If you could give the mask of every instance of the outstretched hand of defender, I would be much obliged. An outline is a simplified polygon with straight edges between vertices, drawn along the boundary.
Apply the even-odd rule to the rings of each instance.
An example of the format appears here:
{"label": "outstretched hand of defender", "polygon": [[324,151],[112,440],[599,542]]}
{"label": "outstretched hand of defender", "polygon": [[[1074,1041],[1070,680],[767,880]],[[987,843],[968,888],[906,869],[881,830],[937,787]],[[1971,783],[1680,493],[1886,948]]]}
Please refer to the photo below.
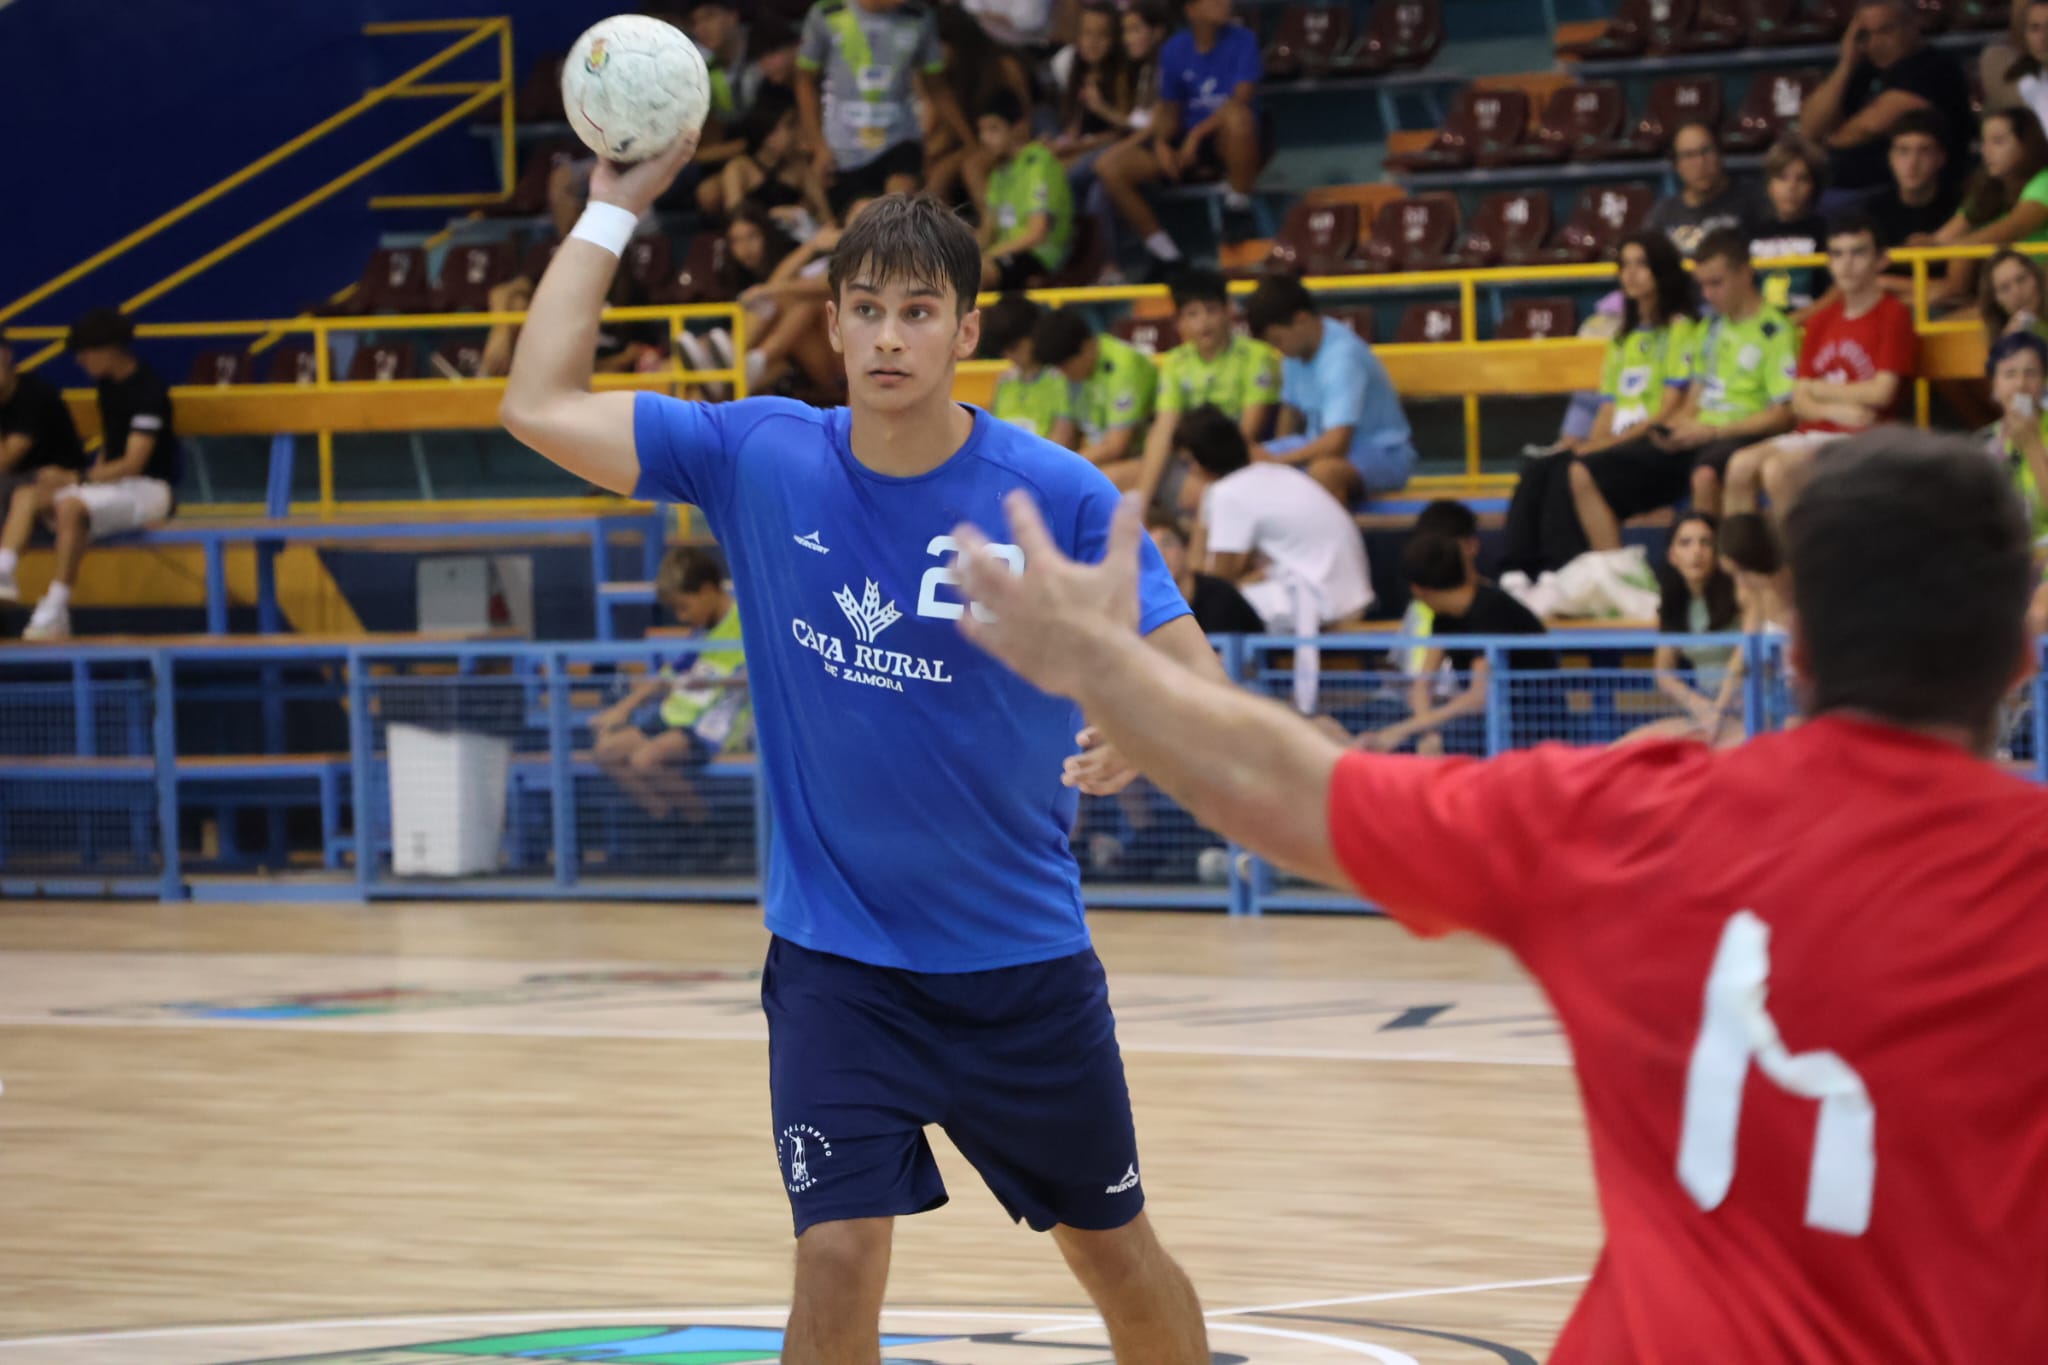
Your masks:
{"label": "outstretched hand of defender", "polygon": [[1122,501],[1114,515],[1104,558],[1096,565],[1081,565],[1061,554],[1028,492],[1013,491],[1005,501],[1012,541],[1025,555],[1021,573],[990,552],[988,540],[975,525],[963,523],[953,532],[960,549],[955,570],[964,593],[978,609],[962,614],[961,625],[967,637],[1042,690],[1076,697],[1086,680],[1086,642],[1105,633],[1135,633],[1138,620],[1139,517],[1131,500]]}
{"label": "outstretched hand of defender", "polygon": [[624,208],[638,215],[646,213],[669,188],[681,170],[695,154],[700,142],[701,130],[685,131],[667,150],[645,160],[625,165],[600,158],[590,177],[590,200]]}
{"label": "outstretched hand of defender", "polygon": [[1138,770],[1129,765],[1118,751],[1093,726],[1084,729],[1075,737],[1083,752],[1068,756],[1063,765],[1062,784],[1092,796],[1109,796],[1120,792],[1139,776]]}

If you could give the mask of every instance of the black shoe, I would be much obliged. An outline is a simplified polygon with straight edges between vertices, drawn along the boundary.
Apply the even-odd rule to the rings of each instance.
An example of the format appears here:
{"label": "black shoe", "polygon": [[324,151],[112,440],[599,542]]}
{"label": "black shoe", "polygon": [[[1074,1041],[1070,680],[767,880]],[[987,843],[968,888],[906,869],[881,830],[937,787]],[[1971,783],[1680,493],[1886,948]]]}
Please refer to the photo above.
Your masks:
{"label": "black shoe", "polygon": [[1222,213],[1222,239],[1225,244],[1235,246],[1258,236],[1258,225],[1251,208],[1233,208],[1225,206]]}
{"label": "black shoe", "polygon": [[1130,283],[1172,286],[1189,267],[1185,259],[1169,261],[1147,252],[1143,266],[1133,274]]}

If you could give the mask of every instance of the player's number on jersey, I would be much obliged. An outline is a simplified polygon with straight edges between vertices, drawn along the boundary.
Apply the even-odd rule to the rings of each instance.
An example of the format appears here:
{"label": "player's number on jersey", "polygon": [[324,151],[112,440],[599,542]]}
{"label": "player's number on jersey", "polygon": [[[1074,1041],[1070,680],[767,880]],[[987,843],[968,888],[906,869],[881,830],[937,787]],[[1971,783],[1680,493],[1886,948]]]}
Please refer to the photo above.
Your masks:
{"label": "player's number on jersey", "polygon": [[1706,986],[1704,1019],[1692,1053],[1687,1080],[1678,1168],[1679,1180],[1702,1210],[1713,1210],[1726,1198],[1734,1176],[1742,1098],[1752,1062],[1770,1082],[1792,1095],[1818,1101],[1817,1129],[1812,1147],[1804,1222],[1811,1227],[1856,1237],[1868,1229],[1875,1182],[1874,1109],[1861,1075],[1831,1050],[1790,1054],[1765,1004],[1770,967],[1768,925],[1747,909],[1734,915],[1724,929]]}
{"label": "player's number on jersey", "polygon": [[[923,577],[917,609],[918,616],[949,620],[961,618],[964,610],[962,602],[940,600],[939,589],[958,585],[958,576],[952,560],[959,548],[955,538],[949,535],[937,535],[928,543],[927,554],[941,558],[942,563],[928,570]],[[990,544],[987,551],[1007,564],[1013,573],[1022,574],[1024,567],[1024,555],[1020,547],[1012,544]],[[980,603],[974,603],[973,608],[976,618],[984,621],[994,619]]]}

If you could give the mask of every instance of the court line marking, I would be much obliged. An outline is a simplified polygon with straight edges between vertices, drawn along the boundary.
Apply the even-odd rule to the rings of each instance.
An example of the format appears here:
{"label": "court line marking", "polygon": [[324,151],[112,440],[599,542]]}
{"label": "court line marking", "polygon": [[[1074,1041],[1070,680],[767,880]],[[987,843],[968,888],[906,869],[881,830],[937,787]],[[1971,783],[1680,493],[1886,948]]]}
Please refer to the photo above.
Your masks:
{"label": "court line marking", "polygon": [[[472,1023],[418,1019],[395,1015],[345,1016],[301,1020],[138,1016],[30,1014],[0,1014],[0,1028],[38,1028],[234,1029],[281,1032],[579,1039],[592,1040],[766,1043],[765,1032],[632,1028],[566,1024]],[[1570,1068],[1572,1058],[1461,1053],[1424,1050],[1379,1051],[1135,1040],[1126,1035],[1119,1039],[1123,1052],[1251,1058]]]}
{"label": "court line marking", "polygon": [[[666,1316],[698,1319],[776,1317],[787,1316],[787,1305],[763,1307],[653,1308],[625,1310],[571,1310],[556,1312],[519,1312],[451,1313],[125,1329],[0,1339],[0,1352],[39,1346],[75,1345],[104,1342],[254,1335],[258,1333],[545,1322],[614,1322]],[[1416,1290],[1402,1290],[1284,1304],[1210,1310],[1203,1315],[1208,1319],[1261,1315],[1298,1308],[1469,1294],[1585,1282],[1587,1275],[1574,1275],[1542,1279],[1486,1282]],[[1083,1328],[1101,1326],[1100,1316],[1058,1314],[1026,1310],[1006,1312],[903,1308],[885,1308],[883,1317],[976,1321],[1037,1321],[1055,1327]]]}

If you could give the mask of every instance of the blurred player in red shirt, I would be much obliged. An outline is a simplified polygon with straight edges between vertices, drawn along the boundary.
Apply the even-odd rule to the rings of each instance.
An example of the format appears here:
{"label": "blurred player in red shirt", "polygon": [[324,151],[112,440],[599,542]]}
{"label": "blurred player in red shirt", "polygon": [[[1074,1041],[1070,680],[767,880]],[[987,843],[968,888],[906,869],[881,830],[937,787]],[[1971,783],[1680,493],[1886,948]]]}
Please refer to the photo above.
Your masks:
{"label": "blurred player in red shirt", "polygon": [[2032,642],[2024,620],[2033,574],[2027,519],[1999,469],[1973,442],[1887,428],[1843,440],[1820,466],[1785,528],[1797,620],[1789,643],[1809,724],[1720,753],[1684,740],[1585,752],[1552,745],[1484,761],[1349,754],[1307,723],[1249,692],[1191,679],[1135,635],[1135,520],[1127,510],[1101,566],[1061,560],[1024,504],[1011,512],[1028,567],[1018,577],[961,531],[968,589],[993,612],[962,621],[971,636],[1040,686],[1075,697],[1117,750],[1208,825],[1306,875],[1355,887],[1424,936],[1467,928],[1508,945],[1549,993],[1576,1058],[1608,1244],[1551,1360],[1557,1365],[1627,1362],[2015,1362],[2048,1359],[2048,793],[1986,763],[2002,698],[2027,671]]}

